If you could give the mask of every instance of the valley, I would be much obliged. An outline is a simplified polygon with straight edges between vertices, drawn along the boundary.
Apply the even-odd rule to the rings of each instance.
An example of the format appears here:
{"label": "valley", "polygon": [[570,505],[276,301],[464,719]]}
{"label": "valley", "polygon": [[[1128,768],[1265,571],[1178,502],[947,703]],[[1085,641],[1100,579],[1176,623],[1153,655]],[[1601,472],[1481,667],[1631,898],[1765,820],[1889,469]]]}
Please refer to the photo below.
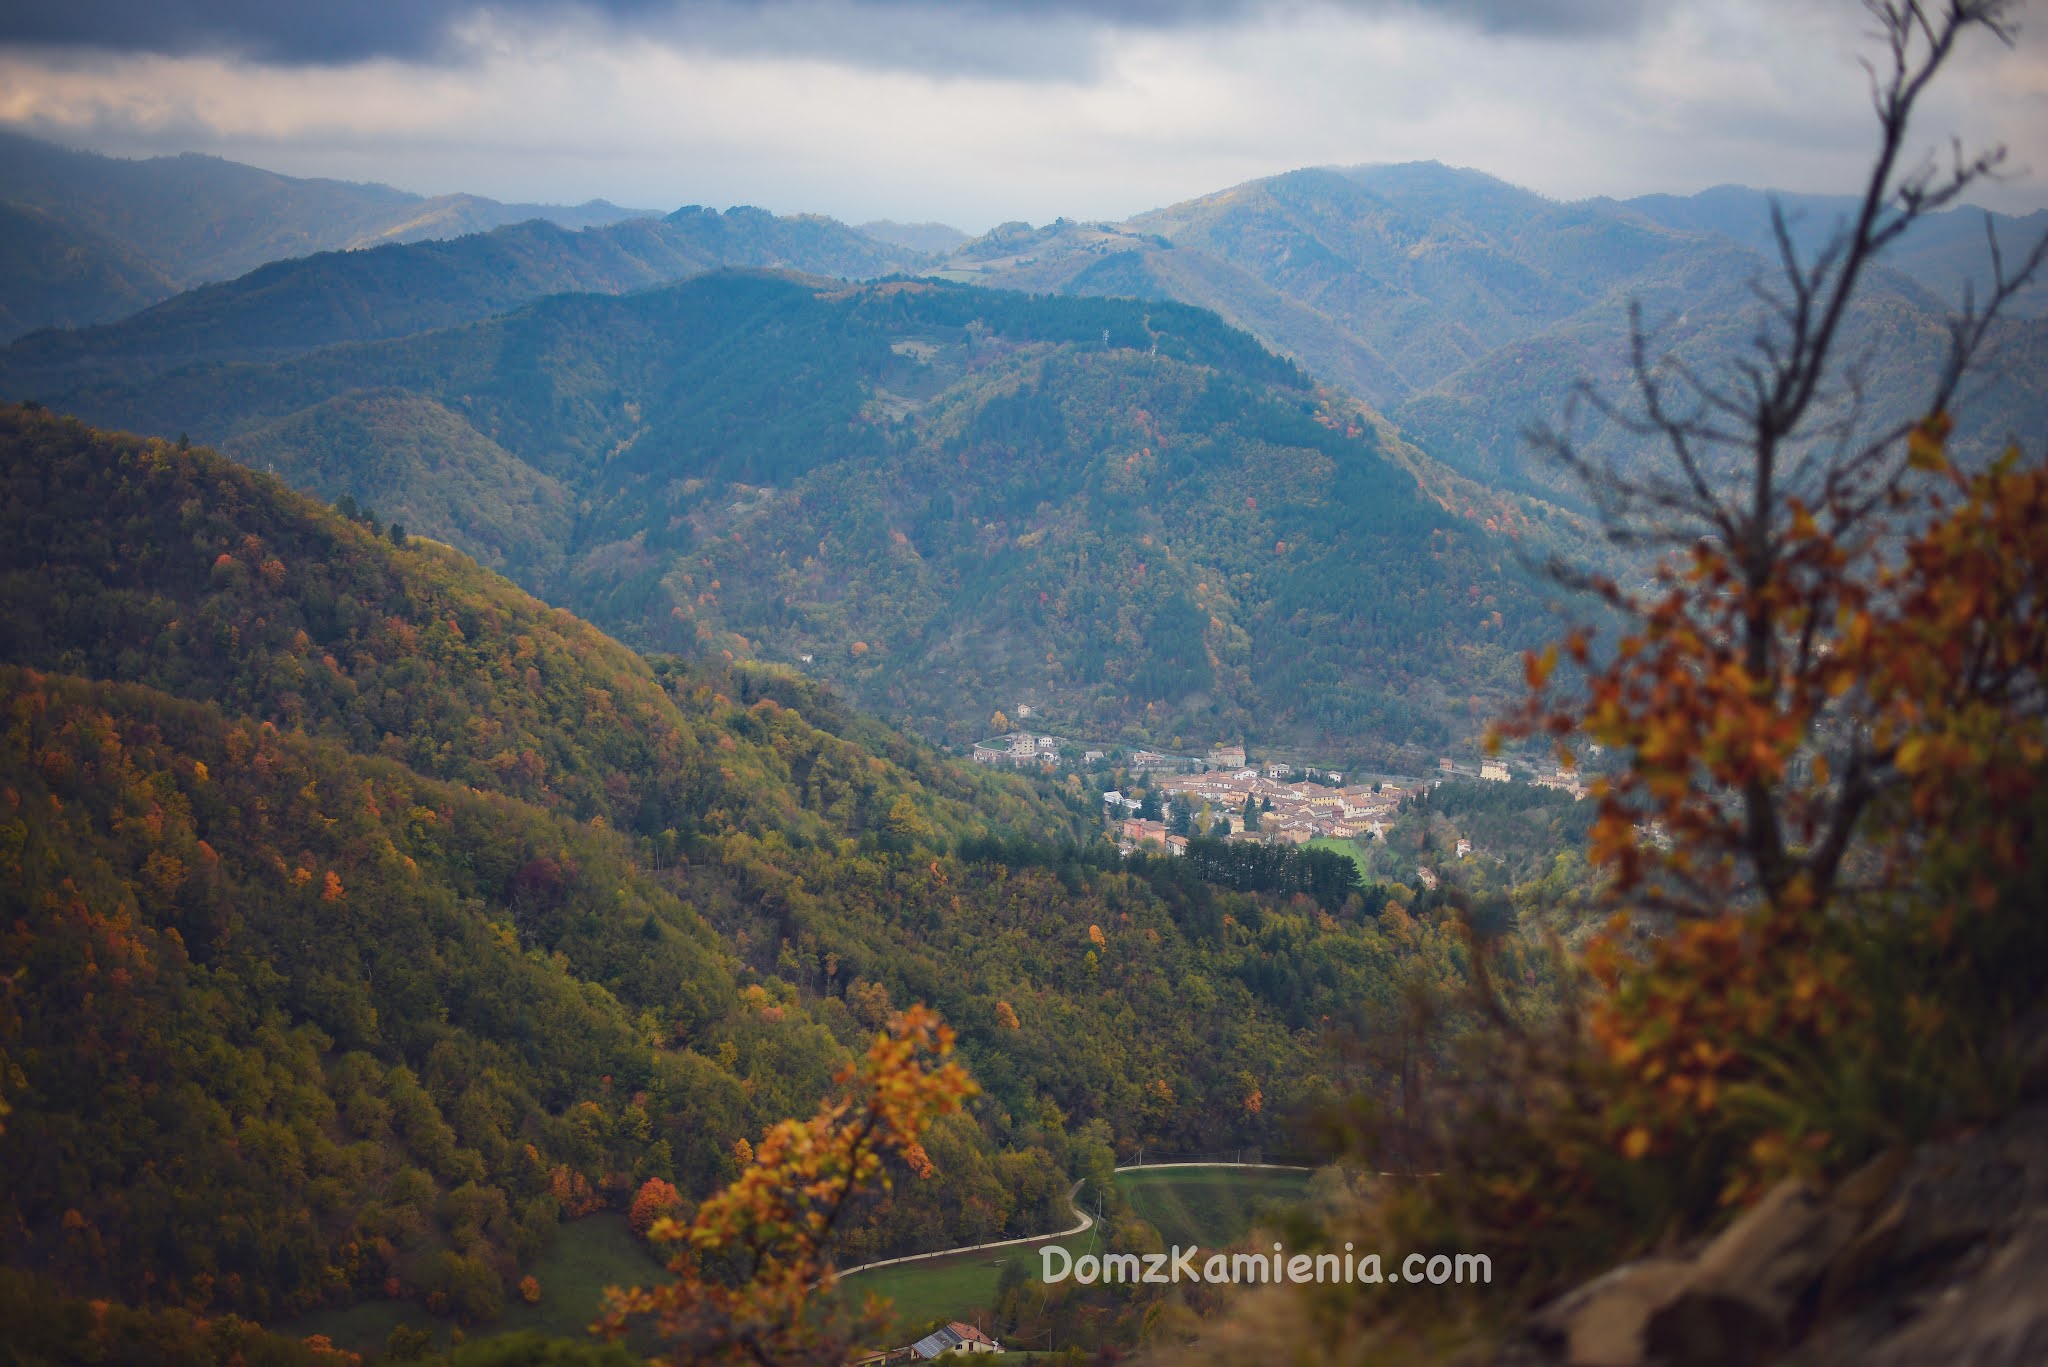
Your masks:
{"label": "valley", "polygon": [[[1092,838],[1093,808],[962,763],[856,715],[794,673],[643,658],[441,546],[331,510],[201,448],[106,434],[18,407],[0,412],[4,625],[7,956],[27,974],[7,999],[5,1160],[29,1179],[14,1189],[15,1253],[81,1289],[277,1322],[361,1300],[407,1300],[474,1326],[500,1323],[559,1223],[618,1206],[655,1179],[701,1195],[734,1171],[734,1146],[823,1091],[836,1064],[900,1003],[932,1001],[955,1023],[986,1102],[926,1138],[944,1180],[869,1206],[841,1244],[849,1260],[1046,1228],[1076,1154],[1272,1144],[1287,1114],[1332,1086],[1309,1023],[1362,1010],[1387,990],[1380,965],[1408,957],[1450,972],[1451,925],[1412,926],[1393,939],[1340,892],[1316,924],[1272,894],[1233,891],[1123,862]],[[105,983],[85,1001],[70,994],[80,972]]]}
{"label": "valley", "polygon": [[[155,13],[0,20],[0,1054],[0,1363],[842,1367],[1006,1351],[1072,1367],[1407,1361],[1569,1367],[2003,1359],[1985,1345],[2043,1341],[2039,1192],[2047,1187],[2048,535],[2048,216],[1996,152],[1917,161],[1916,103],[1973,29],[2013,46],[2002,0],[1872,6],[1877,151],[1859,179],[1669,193],[1775,139],[1819,167],[1848,143],[1810,92],[1716,90],[1720,141],[1667,151],[1703,99],[1670,43],[1728,44],[1697,12],[1353,7],[819,4],[248,13],[205,2]],[[1140,1276],[1188,1245],[1240,1254],[1243,1276]],[[298,175],[164,148],[255,148]],[[1322,100],[1320,136],[1273,138]]]}

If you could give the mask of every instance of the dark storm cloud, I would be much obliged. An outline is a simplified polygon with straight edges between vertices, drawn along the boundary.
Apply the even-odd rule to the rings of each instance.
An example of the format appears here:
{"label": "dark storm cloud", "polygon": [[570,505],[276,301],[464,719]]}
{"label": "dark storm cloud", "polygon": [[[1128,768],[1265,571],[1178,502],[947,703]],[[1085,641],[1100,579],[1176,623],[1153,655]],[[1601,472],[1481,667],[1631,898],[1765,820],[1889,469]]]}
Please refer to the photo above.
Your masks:
{"label": "dark storm cloud", "polygon": [[452,33],[480,13],[515,22],[594,19],[623,32],[720,51],[808,57],[942,75],[960,71],[1069,75],[1092,66],[1088,35],[1106,32],[1225,25],[1277,12],[1325,9],[1435,18],[1492,33],[1568,38],[1632,31],[1651,0],[1281,0],[490,0],[65,0],[0,0],[0,43],[134,53],[225,53],[282,64],[337,65],[378,57],[434,61],[459,56]]}

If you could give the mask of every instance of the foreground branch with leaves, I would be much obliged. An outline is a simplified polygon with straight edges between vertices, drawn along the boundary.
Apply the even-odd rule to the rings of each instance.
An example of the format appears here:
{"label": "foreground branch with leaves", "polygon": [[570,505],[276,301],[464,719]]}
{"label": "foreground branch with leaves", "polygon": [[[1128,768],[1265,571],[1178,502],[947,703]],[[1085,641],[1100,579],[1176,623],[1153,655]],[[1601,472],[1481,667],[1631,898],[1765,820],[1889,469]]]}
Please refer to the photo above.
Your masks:
{"label": "foreground branch with leaves", "polygon": [[873,1307],[850,1313],[833,1295],[832,1233],[861,1194],[889,1188],[892,1157],[921,1179],[934,1173],[921,1141],[934,1119],[958,1110],[978,1090],[963,1068],[952,1060],[954,1032],[926,1007],[913,1006],[892,1020],[861,1062],[838,1075],[842,1093],[807,1121],[787,1120],[770,1130],[753,1150],[752,1162],[735,1182],[703,1202],[687,1225],[667,1216],[652,1222],[649,1237],[678,1248],[669,1265],[677,1280],[653,1289],[611,1290],[597,1331],[616,1340],[645,1324],[662,1345],[662,1361],[681,1363],[739,1362],[771,1364],[839,1361],[881,1322]]}

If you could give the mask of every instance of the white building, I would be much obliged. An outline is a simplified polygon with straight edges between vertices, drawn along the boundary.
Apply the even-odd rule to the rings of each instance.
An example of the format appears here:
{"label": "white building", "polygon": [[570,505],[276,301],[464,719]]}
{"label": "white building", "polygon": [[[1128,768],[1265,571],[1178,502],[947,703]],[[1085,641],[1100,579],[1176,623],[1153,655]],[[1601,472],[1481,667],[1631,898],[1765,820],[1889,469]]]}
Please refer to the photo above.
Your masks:
{"label": "white building", "polygon": [[1001,1345],[974,1326],[961,1322],[953,1321],[911,1346],[911,1360],[931,1360],[950,1354],[998,1353],[1003,1351]]}

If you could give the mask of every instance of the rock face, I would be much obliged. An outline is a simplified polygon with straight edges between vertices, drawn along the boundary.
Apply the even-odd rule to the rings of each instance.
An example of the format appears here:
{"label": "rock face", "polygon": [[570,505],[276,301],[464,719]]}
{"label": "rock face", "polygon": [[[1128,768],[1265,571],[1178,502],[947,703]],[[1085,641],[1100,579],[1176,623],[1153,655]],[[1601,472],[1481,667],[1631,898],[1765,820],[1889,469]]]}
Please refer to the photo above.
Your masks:
{"label": "rock face", "polygon": [[1582,1367],[1679,1367],[1772,1362],[1800,1367],[1912,1367],[1919,1364],[1968,1364],[1979,1367],[2048,1363],[2048,1106],[2036,1106],[1975,1135],[1885,1154],[1827,1192],[1798,1179],[1784,1182],[1713,1239],[1681,1256],[1662,1256],[1625,1264],[1541,1308],[1528,1323],[1533,1360]]}

